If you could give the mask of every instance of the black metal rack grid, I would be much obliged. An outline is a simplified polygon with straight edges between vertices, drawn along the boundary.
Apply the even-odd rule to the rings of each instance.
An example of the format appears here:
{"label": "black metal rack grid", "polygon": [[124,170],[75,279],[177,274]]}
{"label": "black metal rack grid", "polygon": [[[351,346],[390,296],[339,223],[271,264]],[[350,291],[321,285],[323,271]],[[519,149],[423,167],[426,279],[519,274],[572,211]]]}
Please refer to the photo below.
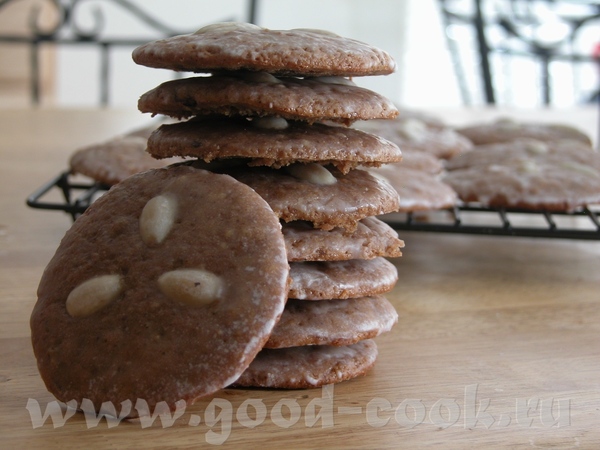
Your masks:
{"label": "black metal rack grid", "polygon": [[[452,233],[500,236],[509,236],[595,240],[600,240],[600,206],[594,207],[586,207],[572,212],[538,211],[514,208],[492,208],[469,204],[458,205],[450,209],[421,215],[417,213],[395,214],[391,218],[384,217],[385,221],[396,230],[401,230]],[[520,226],[518,222],[525,217],[529,220],[533,218],[537,219],[535,225]],[[571,219],[568,224],[561,224],[563,218]]]}
{"label": "black metal rack grid", "polygon": [[[87,209],[94,200],[110,187],[94,181],[77,181],[73,175],[68,171],[64,171],[40,187],[27,198],[26,204],[33,208],[48,210],[63,211],[71,215],[74,220]],[[62,195],[60,200],[54,200],[48,199],[50,193],[56,192],[59,191]]]}
{"label": "black metal rack grid", "polygon": [[[399,213],[383,216],[384,220],[397,231],[413,231],[501,236],[513,236],[593,240],[600,240],[600,205],[589,206],[572,212],[536,211],[512,208],[492,208],[469,204],[462,204],[449,209],[430,212]],[[100,183],[88,180],[81,180],[66,171],[61,173],[40,187],[27,198],[27,205],[34,208],[67,212],[74,220],[87,209],[93,201],[110,188]],[[529,219],[527,226],[518,226],[520,217],[536,218],[537,225],[531,226]],[[60,200],[47,200],[48,195],[58,191]],[[567,218],[567,224],[560,224],[562,218]]]}

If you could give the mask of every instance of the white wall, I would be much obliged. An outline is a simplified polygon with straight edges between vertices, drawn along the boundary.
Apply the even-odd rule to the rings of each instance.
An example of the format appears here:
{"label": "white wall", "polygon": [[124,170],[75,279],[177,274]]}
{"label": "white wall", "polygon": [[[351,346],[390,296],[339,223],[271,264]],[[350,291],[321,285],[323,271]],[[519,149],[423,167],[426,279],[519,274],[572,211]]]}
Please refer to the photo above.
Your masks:
{"label": "white wall", "polygon": [[[375,45],[391,53],[398,63],[399,71],[391,76],[355,79],[357,84],[377,91],[402,105],[414,107],[451,106],[461,104],[443,38],[434,0],[262,0],[259,5],[257,24],[273,29],[306,28],[321,28]],[[245,0],[135,0],[136,4],[173,28],[192,31],[208,23],[225,20],[247,20],[248,5]],[[87,48],[77,47],[60,50],[58,57],[57,102],[63,106],[93,105],[99,97],[98,82],[98,54]],[[111,57],[112,70],[111,105],[135,108],[139,96],[156,85],[171,78],[170,72],[135,65],[130,58],[132,48],[115,51]],[[107,7],[108,2],[90,1],[79,12],[78,22],[83,29],[90,29],[94,22],[92,8],[99,5],[106,13],[106,34],[129,37],[143,35],[153,39],[148,28],[117,7]]]}

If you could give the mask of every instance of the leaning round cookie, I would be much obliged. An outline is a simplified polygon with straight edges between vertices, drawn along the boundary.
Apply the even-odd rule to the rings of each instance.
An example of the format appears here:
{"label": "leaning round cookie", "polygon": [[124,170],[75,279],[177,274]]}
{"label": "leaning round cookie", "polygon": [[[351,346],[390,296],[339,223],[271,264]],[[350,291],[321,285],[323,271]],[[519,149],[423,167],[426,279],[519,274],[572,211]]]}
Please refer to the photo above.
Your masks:
{"label": "leaning round cookie", "polygon": [[286,222],[300,220],[309,221],[317,228],[328,230],[342,226],[348,233],[356,230],[358,221],[368,217],[397,211],[399,203],[398,194],[388,182],[363,170],[357,169],[345,174],[318,164],[294,164],[278,170],[260,167],[250,167],[236,168],[226,171],[233,177],[251,187],[266,200],[277,215]]}
{"label": "leaning round cookie", "polygon": [[398,238],[397,232],[387,224],[375,217],[368,217],[358,222],[355,232],[349,234],[338,228],[328,231],[314,228],[309,222],[299,221],[284,223],[282,229],[289,261],[330,261],[356,259],[372,259],[380,256],[387,257],[400,257],[404,242]]}
{"label": "leaning round cookie", "polygon": [[570,125],[554,123],[546,123],[524,122],[512,119],[513,118],[503,117],[492,122],[484,123],[478,123],[471,125],[457,128],[456,131],[470,140],[476,145],[482,145],[503,142],[507,142],[522,138],[527,138],[550,142],[558,140],[569,139],[579,141],[591,147],[592,143],[590,137],[582,131]]}
{"label": "leaning round cookie", "polygon": [[354,127],[380,136],[398,145],[402,150],[427,152],[440,159],[446,159],[473,149],[473,143],[463,135],[448,127],[431,126],[419,119],[399,117],[393,120],[377,120],[361,122],[354,125]]}
{"label": "leaning round cookie", "polygon": [[444,182],[439,177],[425,172],[403,167],[402,164],[390,164],[378,168],[368,169],[373,174],[382,177],[392,185],[399,194],[400,198],[399,212],[404,212],[434,210],[445,209],[456,205],[458,198],[456,193],[451,186]]}
{"label": "leaning round cookie", "polygon": [[143,113],[161,114],[179,118],[194,116],[220,114],[228,116],[258,117],[267,116],[277,116],[292,120],[301,120],[309,122],[330,121],[349,124],[356,120],[389,119],[396,117],[398,113],[393,103],[378,93],[358,86],[348,79],[340,77],[292,78],[278,78],[267,73],[245,72],[240,74],[203,76],[167,81],[142,95],[138,102],[138,109]]}
{"label": "leaning round cookie", "polygon": [[111,186],[134,174],[148,170],[163,167],[182,160],[181,158],[171,158],[160,160],[155,159],[146,152],[147,139],[139,135],[133,134],[118,137],[103,143],[87,146],[74,152],[69,161],[70,168],[73,173],[79,173],[103,184]]}
{"label": "leaning round cookie", "polygon": [[373,340],[368,339],[349,346],[306,346],[277,349],[265,349],[260,352],[248,368],[238,380],[234,382],[233,387],[256,387],[280,389],[300,389],[313,388],[349,380],[364,375],[375,363],[377,356],[377,346]]}
{"label": "leaning round cookie", "polygon": [[243,118],[213,118],[209,119],[194,119],[176,124],[162,126],[149,137],[147,150],[155,159],[175,156],[199,158],[207,163],[215,159],[234,158],[250,158],[252,165],[262,165],[278,168],[297,162],[326,164],[330,163],[344,173],[360,165],[369,166],[377,166],[386,163],[402,161],[402,153],[396,145],[377,136],[357,130],[345,127],[316,124],[311,125],[301,122],[270,118],[247,120]]}
{"label": "leaning round cookie", "polygon": [[144,399],[152,410],[161,401],[173,409],[182,401],[189,402],[227,386],[240,376],[263,346],[282,312],[287,298],[289,268],[279,221],[266,203],[253,190],[229,177],[184,166],[176,166],[135,175],[118,184],[98,200],[77,220],[66,234],[44,273],[38,289],[38,299],[31,316],[32,342],[40,373],[48,389],[61,401],[89,399],[98,411],[104,401],[117,405],[128,400]]}
{"label": "leaning round cookie", "polygon": [[589,151],[590,159],[596,160],[596,164],[584,164],[573,161],[558,161],[534,159],[518,159],[508,160],[502,163],[471,167],[449,171],[443,176],[443,181],[450,185],[464,202],[477,202],[485,206],[519,208],[555,211],[573,211],[580,207],[600,202],[600,171],[596,165],[600,159],[600,155]]}
{"label": "leaning round cookie", "polygon": [[391,291],[398,279],[398,272],[396,267],[386,259],[382,257],[369,260],[353,260],[310,262],[290,262],[290,282],[289,298],[305,300],[330,300],[362,297],[383,294]]}
{"label": "leaning round cookie", "polygon": [[207,73],[228,70],[249,70],[288,75],[353,76],[383,75],[393,73],[396,68],[393,58],[387,53],[370,45],[351,39],[342,37],[328,31],[307,29],[272,30],[247,23],[226,22],[208,25],[191,34],[162,39],[142,45],[134,50],[132,56],[135,63],[151,67],[168,69],[187,72],[202,72]]}
{"label": "leaning round cookie", "polygon": [[398,315],[392,304],[385,297],[379,296],[316,302],[289,299],[279,321],[264,348],[283,348],[310,345],[332,345],[337,346],[350,345],[365,339],[374,338],[383,333],[390,331],[397,322]]}

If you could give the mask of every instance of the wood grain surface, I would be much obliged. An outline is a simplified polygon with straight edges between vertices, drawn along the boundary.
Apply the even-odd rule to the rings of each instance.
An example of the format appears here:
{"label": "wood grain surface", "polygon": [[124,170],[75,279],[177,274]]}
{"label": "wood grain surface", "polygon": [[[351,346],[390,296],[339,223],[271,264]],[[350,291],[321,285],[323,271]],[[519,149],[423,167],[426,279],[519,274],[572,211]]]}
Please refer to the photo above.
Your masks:
{"label": "wood grain surface", "polygon": [[[407,242],[403,257],[395,261],[400,279],[388,297],[401,315],[393,331],[378,338],[379,358],[373,370],[365,377],[322,389],[293,391],[227,389],[168,416],[151,421],[109,422],[59,408],[39,377],[30,344],[29,316],[36,300],[36,289],[43,270],[71,223],[68,214],[27,208],[25,198],[39,186],[66,168],[68,157],[78,146],[94,143],[148,122],[149,118],[134,111],[40,110],[0,111],[0,449],[139,448],[207,448],[219,445],[225,448],[423,448],[435,445],[441,448],[600,448],[600,242],[407,232],[400,235]],[[575,122],[595,134],[598,115],[595,111],[551,112],[536,116]],[[497,110],[453,112],[451,119],[464,121],[497,115]]]}

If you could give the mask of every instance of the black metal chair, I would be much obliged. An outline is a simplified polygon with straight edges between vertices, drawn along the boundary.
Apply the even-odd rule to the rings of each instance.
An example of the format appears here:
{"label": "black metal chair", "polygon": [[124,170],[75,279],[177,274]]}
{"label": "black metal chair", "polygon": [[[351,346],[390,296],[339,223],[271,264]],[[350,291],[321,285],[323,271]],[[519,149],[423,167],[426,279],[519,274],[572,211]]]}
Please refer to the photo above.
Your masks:
{"label": "black metal chair", "polygon": [[[104,31],[107,18],[99,4],[93,5],[92,13],[94,21],[93,26],[81,27],[79,16],[85,0],[45,0],[44,5],[53,9],[54,15],[58,18],[53,26],[47,27],[40,25],[40,5],[32,2],[28,24],[28,34],[3,33],[0,29],[0,44],[26,44],[29,48],[30,72],[30,93],[32,104],[39,105],[43,94],[41,90],[40,55],[41,47],[45,45],[68,46],[91,46],[100,49],[99,80],[100,92],[99,105],[106,106],[109,102],[111,60],[110,55],[112,50],[118,48],[133,48],[154,39],[192,32],[193,30],[180,30],[163,23],[150,12],[129,0],[106,0],[102,5],[110,4],[123,10],[151,30],[152,35],[130,38],[108,37]],[[237,20],[246,20],[254,24],[256,18],[257,0],[249,0],[247,11],[242,12],[243,19],[232,17],[223,19],[224,21]],[[16,0],[0,0],[0,14],[9,4],[18,2]]]}
{"label": "black metal chair", "polygon": [[498,104],[510,104],[510,94],[517,82],[524,84],[526,75],[517,65],[526,61],[533,62],[537,73],[537,80],[530,80],[538,93],[537,104],[548,105],[555,103],[559,88],[566,89],[564,84],[559,87],[554,75],[558,66],[569,69],[573,103],[584,103],[597,100],[600,71],[600,2],[596,0],[438,0],[448,45],[452,58],[463,102],[467,106],[475,103]]}

